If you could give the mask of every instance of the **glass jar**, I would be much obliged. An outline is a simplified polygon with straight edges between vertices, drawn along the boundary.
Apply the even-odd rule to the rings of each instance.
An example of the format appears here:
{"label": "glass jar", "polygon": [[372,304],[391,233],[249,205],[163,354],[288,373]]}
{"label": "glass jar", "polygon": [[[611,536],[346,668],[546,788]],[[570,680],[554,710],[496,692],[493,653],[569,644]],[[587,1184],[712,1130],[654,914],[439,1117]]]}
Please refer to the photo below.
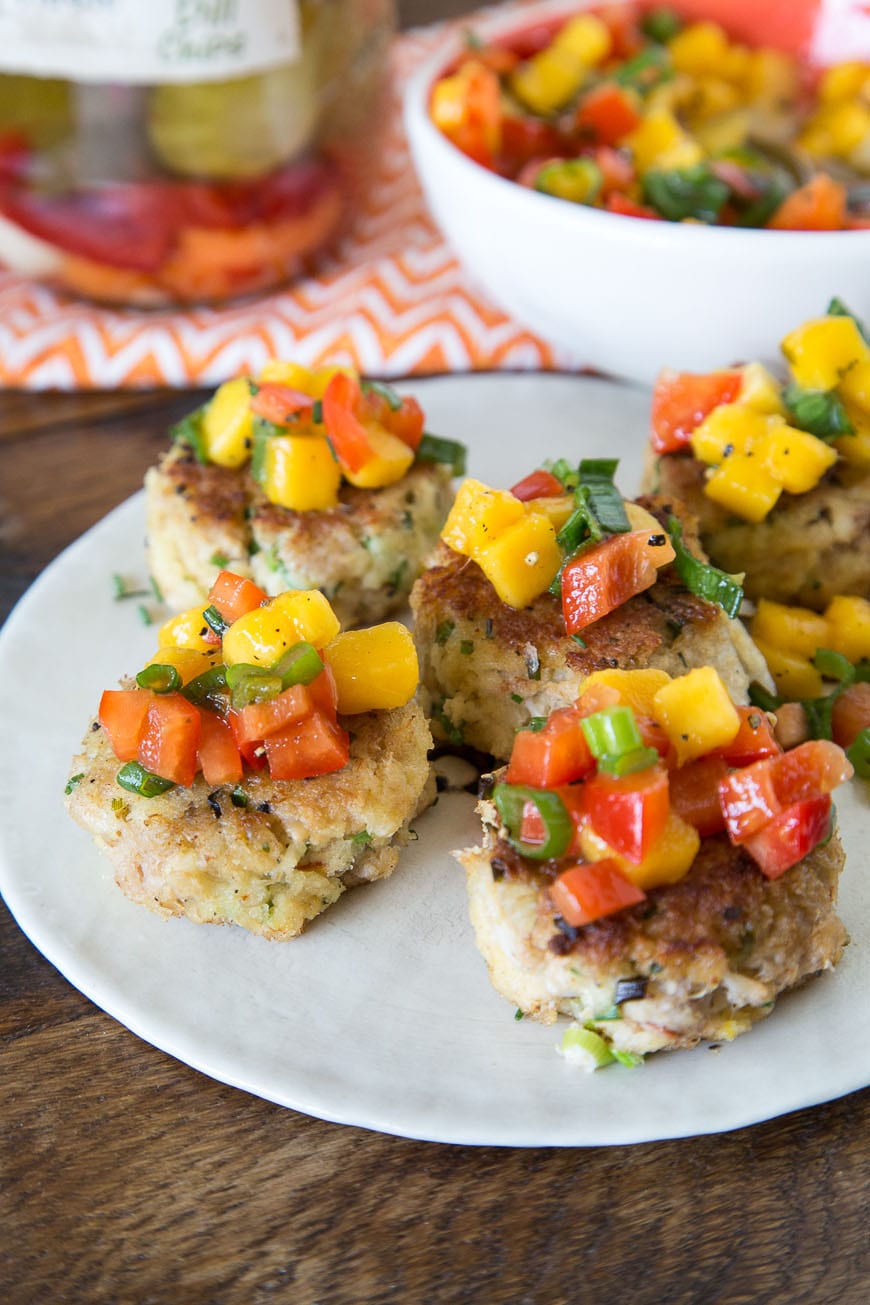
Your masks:
{"label": "glass jar", "polygon": [[8,0],[0,9],[0,261],[15,270],[99,301],[147,306],[220,301],[277,286],[301,272],[340,232],[373,155],[384,98],[387,50],[395,23],[395,0]]}

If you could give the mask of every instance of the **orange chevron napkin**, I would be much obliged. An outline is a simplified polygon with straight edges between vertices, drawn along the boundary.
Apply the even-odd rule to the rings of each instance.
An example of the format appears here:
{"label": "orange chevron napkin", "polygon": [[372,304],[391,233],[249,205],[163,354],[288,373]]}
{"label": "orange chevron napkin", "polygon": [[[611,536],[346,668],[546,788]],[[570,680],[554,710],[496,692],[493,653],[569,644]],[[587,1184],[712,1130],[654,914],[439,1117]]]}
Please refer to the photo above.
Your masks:
{"label": "orange chevron napkin", "polygon": [[235,374],[258,371],[269,357],[290,357],[310,367],[328,361],[344,361],[371,375],[392,376],[490,368],[533,369],[572,368],[580,364],[525,330],[482,296],[459,266],[430,219],[411,164],[401,120],[401,92],[408,77],[424,59],[447,43],[457,27],[468,24],[468,18],[408,32],[395,40],[391,61],[389,126],[378,169],[357,221],[337,254],[316,279],[303,279],[282,292],[220,308],[138,311],[93,306],[0,271],[0,384],[38,389],[73,389],[158,386],[212,386]]}

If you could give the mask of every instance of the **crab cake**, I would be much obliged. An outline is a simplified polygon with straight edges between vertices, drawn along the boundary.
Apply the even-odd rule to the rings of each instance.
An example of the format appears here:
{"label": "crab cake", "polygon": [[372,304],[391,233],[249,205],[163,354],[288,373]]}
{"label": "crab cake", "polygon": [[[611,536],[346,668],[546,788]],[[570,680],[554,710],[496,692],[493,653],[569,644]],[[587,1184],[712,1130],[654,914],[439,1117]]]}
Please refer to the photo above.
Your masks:
{"label": "crab cake", "polygon": [[160,914],[185,916],[197,923],[235,924],[272,940],[289,940],[351,887],[389,877],[395,868],[414,815],[434,798],[426,752],[432,741],[424,716],[414,701],[399,709],[345,718],[352,735],[349,764],[335,773],[290,781],[272,779],[267,771],[248,771],[239,785],[210,786],[200,774],[190,788],[177,787],[151,799],[122,790],[117,783],[118,762],[105,731],[95,721],[73,763],[73,773],[80,775],[66,800],[71,815],[110,857],[118,887],[132,900]]}
{"label": "crab cake", "polygon": [[709,499],[703,492],[706,475],[704,465],[689,455],[674,454],[650,459],[643,485],[652,492],[679,497],[698,518],[701,543],[714,564],[731,573],[745,573],[744,591],[753,602],[763,598],[822,610],[837,593],[870,597],[870,475],[841,462],[814,488],[802,495],[783,495],[764,520],[752,524],[737,517]]}
{"label": "crab cake", "polygon": [[187,446],[177,444],[145,477],[149,568],[170,607],[187,608],[205,597],[219,565],[252,578],[271,596],[289,587],[318,588],[328,596],[344,626],[376,622],[404,606],[411,586],[435,542],[452,500],[451,468],[437,462],[416,463],[399,481],[377,490],[343,485],[337,505],[326,510],[298,512],[271,503],[246,470],[201,464]]}
{"label": "crab cake", "polygon": [[[521,610],[502,602],[478,565],[441,542],[411,595],[422,682],[430,698],[433,734],[502,758],[508,757],[516,730],[559,707],[574,703],[587,676],[599,669],[657,667],[676,675],[696,665],[716,665],[733,697],[745,701],[750,681],[768,682],[766,666],[739,621],[727,617],[721,607],[689,592],[672,566],[662,568],[655,584],[587,627],[577,639],[567,633],[560,603],[546,592]],[[685,521],[686,546],[698,553],[696,536],[681,506],[662,498],[641,500],[664,523],[673,512]]]}

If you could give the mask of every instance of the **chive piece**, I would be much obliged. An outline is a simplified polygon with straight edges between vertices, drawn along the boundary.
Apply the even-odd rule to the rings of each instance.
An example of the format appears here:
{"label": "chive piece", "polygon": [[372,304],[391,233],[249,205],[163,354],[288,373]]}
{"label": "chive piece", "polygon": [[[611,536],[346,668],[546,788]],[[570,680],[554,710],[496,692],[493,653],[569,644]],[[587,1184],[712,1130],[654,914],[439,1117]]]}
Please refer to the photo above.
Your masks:
{"label": "chive piece", "polygon": [[446,620],[438,625],[435,635],[435,643],[442,646],[449,638],[455,629],[455,625],[452,621]]}
{"label": "chive piece", "polygon": [[131,761],[124,764],[117,773],[116,779],[119,785],[127,790],[149,798],[159,795],[174,787],[174,783],[159,776],[149,771],[138,762]]}
{"label": "chive piece", "polygon": [[84,777],[84,772],[80,772],[71,776],[67,782],[64,789],[65,794],[68,795],[72,793],[79,783]]}
{"label": "chive piece", "polygon": [[324,664],[314,646],[306,641],[300,641],[288,649],[276,663],[269,670],[270,674],[280,676],[282,689],[299,684],[306,685],[312,682],[324,669]]}
{"label": "chive piece", "polygon": [[673,566],[689,591],[720,606],[730,618],[735,618],[740,608],[743,597],[742,587],[733,577],[707,563],[702,562],[689,551],[683,542],[682,526],[676,517],[670,516],[668,520],[668,531],[676,556]]}
{"label": "chive piece", "polygon": [[197,462],[206,465],[211,461],[208,456],[206,439],[202,427],[202,420],[208,405],[206,404],[190,413],[170,428],[170,437],[174,442],[186,444],[191,450]]}
{"label": "chive piece", "polygon": [[643,198],[665,219],[676,222],[691,219],[712,224],[717,223],[730,194],[730,187],[712,172],[708,164],[701,163],[670,170],[650,169],[643,177]]}
{"label": "chive piece", "polygon": [[621,1020],[623,1016],[619,1006],[614,1004],[606,1010],[595,1015],[590,1022],[594,1024],[602,1022],[609,1022]]}
{"label": "chive piece", "polygon": [[224,569],[227,566],[229,559],[224,553],[217,551],[210,556],[210,564],[220,569]]}
{"label": "chive piece", "polygon": [[571,635],[572,640],[576,642],[581,648],[586,649],[588,648],[588,645],[581,635],[575,633]]}
{"label": "chive piece", "polygon": [[641,747],[617,756],[605,753],[597,758],[598,771],[617,777],[621,777],[647,769],[659,761],[659,753],[654,747]]}
{"label": "chive piece", "polygon": [[402,407],[402,398],[392,387],[385,383],[371,380],[363,380],[360,386],[363,393],[375,393],[385,400],[392,411],[400,411]]}
{"label": "chive piece", "polygon": [[180,688],[182,683],[180,674],[176,668],[169,664],[153,663],[147,666],[136,675],[136,684],[143,689],[148,689],[157,694],[164,694],[175,692]]}
{"label": "chive piece", "polygon": [[524,700],[522,695],[515,693],[511,693],[510,697],[513,702],[518,703],[522,703]]}
{"label": "chive piece", "polygon": [[633,87],[641,93],[646,93],[662,82],[673,78],[673,70],[669,54],[662,45],[651,45],[632,58],[624,62],[615,73],[613,79],[618,85]]}
{"label": "chive piece", "polygon": [[[494,786],[492,798],[512,845],[525,857],[536,860],[544,860],[560,856],[566,851],[574,835],[574,824],[562,800],[556,792],[525,786],[500,783]],[[521,834],[524,811],[528,803],[536,809],[544,828],[544,840],[539,843],[530,843],[522,841]]]}
{"label": "chive piece", "polygon": [[227,681],[227,673],[225,665],[219,664],[198,675],[181,687],[180,692],[185,698],[196,706],[210,709],[220,715],[226,715],[230,705]]}
{"label": "chive piece", "polygon": [[683,20],[676,11],[666,6],[649,11],[642,19],[640,25],[642,32],[652,40],[660,44],[665,44],[675,36],[683,27]]}
{"label": "chive piece", "polygon": [[520,728],[528,729],[533,732],[539,732],[544,729],[547,723],[547,717],[531,717],[525,725]]}
{"label": "chive piece", "polygon": [[225,620],[216,606],[210,605],[203,610],[203,618],[213,633],[222,639],[230,624]]}
{"label": "chive piece", "polygon": [[137,607],[137,612],[141,623],[146,626],[149,626],[153,624],[153,618],[147,607],[143,604],[139,604]]}
{"label": "chive piece", "polygon": [[565,1031],[559,1049],[568,1061],[591,1072],[615,1062],[615,1056],[606,1040],[593,1029],[572,1023]]}
{"label": "chive piece", "polygon": [[122,575],[118,573],[113,573],[112,578],[113,596],[116,602],[131,598],[140,598],[149,596],[149,590],[140,588],[130,588]]}
{"label": "chive piece", "polygon": [[317,424],[322,424],[324,419],[323,414],[323,406],[322,399],[318,399],[313,402],[311,413],[311,422]]}
{"label": "chive piece", "polygon": [[855,323],[860,333],[866,342],[870,344],[870,333],[861,319],[854,313],[850,310],[840,298],[835,296],[831,300],[826,310],[826,315],[851,317]]}
{"label": "chive piece", "polygon": [[644,749],[643,741],[639,732],[633,710],[629,706],[619,705],[605,708],[581,719],[581,729],[592,754],[598,759],[607,758],[612,766],[617,759]]}
{"label": "chive piece", "polygon": [[834,439],[844,435],[855,435],[855,427],[849,418],[842,400],[835,390],[823,390],[805,389],[796,384],[790,384],[782,391],[783,402],[794,425],[822,440]]}
{"label": "chive piece", "polygon": [[864,780],[870,779],[870,728],[862,729],[852,743],[846,750],[846,756],[853,766],[857,777]]}
{"label": "chive piece", "polygon": [[368,830],[364,829],[350,836],[349,841],[354,845],[362,847],[371,844],[373,840],[372,834]]}
{"label": "chive piece", "polygon": [[241,786],[237,786],[231,791],[230,798],[232,805],[239,808],[247,808],[250,803],[249,796]]}
{"label": "chive piece", "polygon": [[826,679],[833,679],[848,684],[854,682],[856,675],[856,669],[850,661],[843,655],[832,650],[821,648],[816,651],[812,660],[814,666]]}
{"label": "chive piece", "polygon": [[428,461],[444,463],[452,467],[453,476],[464,476],[466,469],[466,447],[460,442],[424,433],[417,448],[415,457],[417,461]]}
{"label": "chive piece", "polygon": [[474,643],[470,640],[462,640],[460,644],[460,651],[461,655],[468,656],[472,654],[474,650]]}
{"label": "chive piece", "polygon": [[514,1015],[514,1020],[517,1022],[524,1020],[524,1011],[520,1008],[516,1008]]}
{"label": "chive piece", "polygon": [[279,427],[259,417],[255,417],[253,423],[252,449],[251,453],[250,470],[251,476],[261,486],[265,478],[265,469],[266,453],[270,439],[287,432]]}

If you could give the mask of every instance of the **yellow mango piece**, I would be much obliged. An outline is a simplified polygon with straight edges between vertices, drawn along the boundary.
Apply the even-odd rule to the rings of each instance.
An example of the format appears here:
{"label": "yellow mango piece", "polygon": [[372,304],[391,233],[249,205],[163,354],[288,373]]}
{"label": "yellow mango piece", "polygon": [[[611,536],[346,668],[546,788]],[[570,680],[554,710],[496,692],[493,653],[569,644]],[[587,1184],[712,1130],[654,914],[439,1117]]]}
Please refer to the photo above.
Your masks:
{"label": "yellow mango piece", "polygon": [[698,459],[710,465],[718,464],[734,454],[743,454],[761,437],[767,435],[772,423],[781,422],[780,418],[760,412],[740,402],[719,404],[691,433],[690,440],[692,451]]}
{"label": "yellow mango piece", "polygon": [[839,104],[828,119],[827,128],[834,152],[841,157],[846,157],[865,140],[870,130],[870,110],[866,105],[855,102]]}
{"label": "yellow mango piece", "polygon": [[315,399],[322,398],[329,381],[338,371],[356,378],[357,372],[349,366],[333,365],[312,369],[296,363],[278,360],[271,360],[266,363],[258,377],[258,381],[284,384]]}
{"label": "yellow mango piece", "polygon": [[675,70],[696,76],[706,74],[717,73],[726,63],[729,50],[728,38],[720,26],[712,22],[701,22],[687,25],[668,42],[668,51]]}
{"label": "yellow mango piece", "polygon": [[731,512],[751,522],[758,522],[764,519],[776,503],[782,493],[782,487],[765,467],[761,459],[753,456],[749,453],[734,453],[725,459],[705,482],[704,491],[707,496]]}
{"label": "yellow mango piece", "polygon": [[673,113],[665,108],[650,110],[635,130],[626,136],[623,145],[631,151],[638,172],[642,174],[653,168],[666,168],[688,166],[701,160],[702,154],[701,146],[683,130]]}
{"label": "yellow mango piece", "polygon": [[782,400],[782,387],[774,375],[760,362],[752,362],[740,368],[742,375],[740,392],[736,403],[768,415],[783,415],[785,410]]}
{"label": "yellow mango piece", "polygon": [[760,640],[771,646],[779,647],[806,658],[812,658],[818,649],[831,646],[827,641],[830,637],[826,618],[805,607],[786,605],[766,599],[760,599],[750,624],[750,632],[756,641]]}
{"label": "yellow mango piece", "polygon": [[203,616],[204,606],[198,606],[187,609],[166,621],[158,633],[158,648],[178,648],[191,649],[202,652],[207,652],[215,647],[214,641],[208,642],[205,636],[212,633]]}
{"label": "yellow mango piece", "polygon": [[573,495],[567,494],[551,497],[543,497],[525,501],[525,511],[545,516],[549,519],[557,532],[564,526],[574,510],[575,505]]}
{"label": "yellow mango piece", "polygon": [[780,347],[790,366],[796,382],[805,388],[827,390],[836,387],[852,367],[870,361],[870,351],[854,320],[847,316],[827,316],[808,321],[785,337]]}
{"label": "yellow mango piece", "polygon": [[493,541],[502,531],[525,515],[524,504],[508,491],[494,490],[478,481],[468,478],[461,484],[441,534],[442,539],[456,552],[473,558]]}
{"label": "yellow mango piece", "polygon": [[820,78],[817,89],[817,97],[823,103],[828,104],[848,100],[857,99],[866,88],[870,92],[870,66],[865,63],[853,61],[839,64],[826,69]]}
{"label": "yellow mango piece", "polygon": [[419,679],[419,667],[413,638],[407,628],[398,622],[387,622],[370,628],[339,633],[324,649],[323,656],[335,676],[339,712],[347,715],[374,710],[387,710],[404,706],[415,694]]}
{"label": "yellow mango piece", "polygon": [[821,696],[823,689],[822,677],[808,658],[755,637],[755,643],[765,660],[779,694],[788,699],[801,699]]}
{"label": "yellow mango piece", "polygon": [[631,670],[609,669],[593,672],[583,682],[581,692],[600,684],[613,689],[619,693],[622,703],[632,708],[636,715],[649,717],[653,716],[653,702],[656,692],[670,682],[671,677],[665,671],[653,668]]}
{"label": "yellow mango piece", "polygon": [[601,20],[589,13],[570,20],[557,34],[549,46],[519,65],[510,76],[510,86],[515,95],[534,112],[544,114],[560,108],[576,93],[589,69],[601,62],[610,52],[612,41],[609,30]]}
{"label": "yellow mango piece", "polygon": [[372,425],[366,427],[369,444],[374,449],[374,456],[355,472],[345,468],[343,474],[350,483],[361,488],[380,488],[396,482],[407,472],[414,460],[414,452],[408,444],[384,429]]}
{"label": "yellow mango piece", "polygon": [[477,552],[476,560],[501,600],[511,607],[518,609],[528,606],[536,597],[545,592],[554,578],[562,561],[562,553],[556,541],[556,533],[550,520],[543,514],[528,513],[499,533],[492,543]]}
{"label": "yellow mango piece", "polygon": [[558,49],[569,51],[581,59],[588,68],[600,63],[609,55],[612,47],[612,38],[609,28],[601,19],[591,14],[582,14],[568,21],[558,33],[554,43]]}
{"label": "yellow mango piece", "polygon": [[741,719],[717,671],[712,666],[694,669],[662,686],[653,697],[653,715],[663,728],[677,751],[679,765],[733,741],[738,731]]}
{"label": "yellow mango piece", "polygon": [[207,652],[187,647],[172,647],[166,646],[159,649],[147,664],[170,665],[178,671],[183,685],[204,673],[222,660],[221,650],[214,646]]}
{"label": "yellow mango piece", "polygon": [[747,94],[752,102],[762,105],[779,106],[793,100],[798,90],[798,65],[792,57],[780,51],[764,47],[750,51],[745,80]]}
{"label": "yellow mango piece", "polygon": [[847,371],[839,383],[839,393],[848,404],[853,404],[870,417],[870,357],[866,361],[858,363]]}
{"label": "yellow mango piece", "polygon": [[265,445],[262,486],[267,498],[277,505],[294,511],[326,510],[337,506],[341,477],[341,470],[333,455],[326,439],[318,435],[272,436]]}
{"label": "yellow mango piece", "polygon": [[746,140],[751,124],[751,111],[743,107],[738,107],[700,121],[692,121],[693,134],[707,155],[718,154],[741,148]]}
{"label": "yellow mango piece", "polygon": [[250,387],[247,378],[242,377],[227,382],[220,386],[206,408],[202,420],[201,427],[209,460],[218,465],[234,468],[242,466],[250,456],[253,427],[253,419],[250,407]]}
{"label": "yellow mango piece", "polygon": [[260,666],[272,666],[288,649],[301,640],[306,640],[318,648],[324,648],[339,632],[339,623],[325,597],[317,591],[292,590],[279,595],[268,604],[245,614],[232,623],[223,638],[223,656],[226,664],[248,663]]}
{"label": "yellow mango piece", "polygon": [[853,662],[870,657],[870,602],[862,597],[848,595],[838,595],[832,599],[825,611],[825,618],[829,632],[829,642],[827,646],[839,652]]}
{"label": "yellow mango piece", "polygon": [[805,493],[817,485],[824,474],[837,460],[837,451],[822,440],[807,432],[799,430],[786,424],[781,424],[771,430],[763,440],[759,440],[753,448],[756,455],[766,466],[787,492],[795,494]]}
{"label": "yellow mango piece", "polygon": [[864,469],[870,468],[870,414],[844,399],[845,409],[855,433],[833,440],[833,446],[845,463]]}
{"label": "yellow mango piece", "polygon": [[716,117],[739,107],[741,100],[740,90],[722,76],[706,75],[697,79],[695,85],[695,95],[692,102],[692,122],[693,128],[697,121],[702,121]]}
{"label": "yellow mango piece", "polygon": [[688,873],[700,847],[700,837],[696,830],[680,818],[674,811],[670,811],[662,834],[641,862],[636,865],[616,852],[586,824],[579,834],[580,851],[584,859],[591,862],[612,858],[632,882],[643,891],[678,881]]}

